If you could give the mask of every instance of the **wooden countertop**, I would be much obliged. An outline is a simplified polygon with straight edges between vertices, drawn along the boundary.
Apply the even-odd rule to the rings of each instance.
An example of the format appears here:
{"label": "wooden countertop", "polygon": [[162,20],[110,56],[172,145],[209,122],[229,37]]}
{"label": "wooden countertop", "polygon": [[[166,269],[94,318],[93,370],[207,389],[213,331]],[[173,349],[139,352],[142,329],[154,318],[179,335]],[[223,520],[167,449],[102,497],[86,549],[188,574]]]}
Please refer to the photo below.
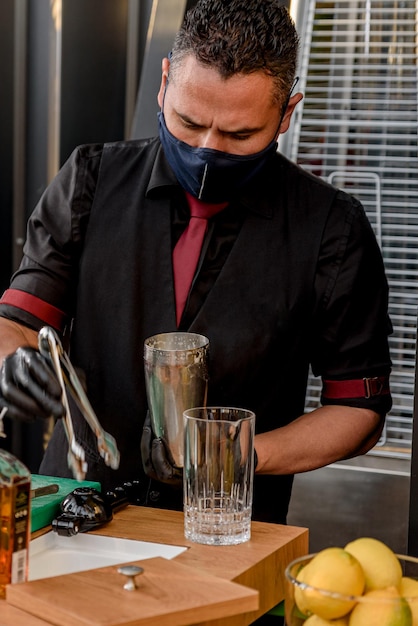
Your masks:
{"label": "wooden countertop", "polygon": [[198,624],[206,626],[246,626],[284,599],[284,569],[291,560],[308,552],[308,530],[296,527],[253,522],[251,540],[237,546],[209,546],[193,543],[184,538],[183,513],[159,509],[130,506],[118,512],[110,523],[92,532],[94,534],[182,546],[189,548],[171,561],[159,558],[136,562],[146,570],[139,578],[143,589],[131,593],[124,591],[115,566],[9,586],[7,590],[7,601],[0,603],[0,626],[46,626],[52,624],[59,626],[110,626],[175,625]]}

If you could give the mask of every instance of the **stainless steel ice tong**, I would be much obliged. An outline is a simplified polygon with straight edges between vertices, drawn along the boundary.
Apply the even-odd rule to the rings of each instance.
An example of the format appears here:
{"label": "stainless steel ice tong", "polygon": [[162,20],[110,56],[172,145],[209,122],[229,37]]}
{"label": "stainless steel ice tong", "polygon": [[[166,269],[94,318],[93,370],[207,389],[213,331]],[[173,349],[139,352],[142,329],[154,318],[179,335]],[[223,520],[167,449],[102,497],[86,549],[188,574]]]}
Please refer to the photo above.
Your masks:
{"label": "stainless steel ice tong", "polygon": [[58,379],[62,392],[62,401],[66,412],[62,419],[69,446],[68,457],[68,464],[76,480],[81,480],[85,478],[88,466],[85,457],[85,451],[76,439],[67,395],[67,388],[77,404],[84,418],[97,438],[97,444],[99,452],[107,465],[114,469],[119,467],[120,456],[115,439],[103,429],[89,401],[81,383],[66,353],[56,332],[49,326],[44,326],[38,333],[38,345],[40,353],[49,360]]}

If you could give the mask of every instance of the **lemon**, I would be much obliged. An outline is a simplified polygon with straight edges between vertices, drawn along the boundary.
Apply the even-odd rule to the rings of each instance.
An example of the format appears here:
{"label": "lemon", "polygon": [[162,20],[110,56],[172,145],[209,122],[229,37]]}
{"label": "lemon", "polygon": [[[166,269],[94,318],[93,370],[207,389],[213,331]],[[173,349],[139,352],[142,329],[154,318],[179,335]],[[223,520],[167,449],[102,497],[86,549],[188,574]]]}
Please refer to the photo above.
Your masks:
{"label": "lemon", "polygon": [[357,596],[363,593],[365,582],[364,573],[358,561],[350,554],[340,547],[330,547],[318,552],[306,566],[298,573],[298,580],[310,586],[306,587],[302,586],[295,589],[295,601],[298,608],[302,613],[308,616],[313,613],[327,620],[339,618],[347,614],[355,604],[355,600],[344,597],[335,597],[331,594],[341,594],[341,596]]}
{"label": "lemon", "polygon": [[[305,616],[307,616],[308,608],[305,603],[305,593],[302,587],[297,585],[294,589],[294,598],[297,609]],[[304,574],[305,566],[298,571],[296,578],[299,582],[304,583]]]}
{"label": "lemon", "polygon": [[412,626],[418,626],[418,580],[413,579],[408,577],[403,577],[401,581],[400,589],[400,593],[402,597],[406,599],[411,609],[412,615]]}
{"label": "lemon", "polygon": [[411,610],[406,600],[400,596],[399,591],[394,587],[390,587],[386,589],[373,590],[365,593],[362,599],[353,609],[349,619],[349,626],[412,626],[412,617]]}
{"label": "lemon", "polygon": [[344,549],[355,557],[360,563],[364,571],[366,579],[366,591],[377,589],[384,589],[392,586],[399,588],[402,576],[402,570],[400,562],[394,552],[385,544],[379,540],[368,537],[361,537],[347,544]]}
{"label": "lemon", "polygon": [[334,620],[330,620],[324,619],[316,615],[312,615],[304,622],[304,626],[348,626],[349,622],[348,621],[348,617],[345,617]]}

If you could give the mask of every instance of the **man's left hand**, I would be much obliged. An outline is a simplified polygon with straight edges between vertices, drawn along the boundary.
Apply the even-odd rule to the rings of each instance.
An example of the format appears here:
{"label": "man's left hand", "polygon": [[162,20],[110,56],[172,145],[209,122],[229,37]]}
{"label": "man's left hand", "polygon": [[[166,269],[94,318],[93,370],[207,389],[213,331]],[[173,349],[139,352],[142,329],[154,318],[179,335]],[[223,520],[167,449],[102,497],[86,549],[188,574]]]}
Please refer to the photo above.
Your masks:
{"label": "man's left hand", "polygon": [[181,469],[174,466],[163,440],[155,436],[152,429],[149,412],[148,411],[144,424],[141,440],[141,452],[143,468],[145,473],[148,477],[176,487],[182,487],[183,482]]}

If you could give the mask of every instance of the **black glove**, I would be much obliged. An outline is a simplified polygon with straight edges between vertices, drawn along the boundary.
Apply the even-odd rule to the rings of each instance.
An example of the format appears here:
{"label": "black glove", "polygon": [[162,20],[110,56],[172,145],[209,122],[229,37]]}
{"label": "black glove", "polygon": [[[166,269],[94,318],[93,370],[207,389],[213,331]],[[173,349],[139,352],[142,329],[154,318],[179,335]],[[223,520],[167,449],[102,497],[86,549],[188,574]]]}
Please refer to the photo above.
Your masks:
{"label": "black glove", "polygon": [[13,353],[5,358],[0,370],[0,410],[7,407],[7,417],[28,421],[32,421],[38,417],[47,418],[51,416],[58,418],[64,415],[64,407],[61,401],[61,389],[58,381],[47,361],[38,351],[30,347],[20,347]]}
{"label": "black glove", "polygon": [[145,473],[148,477],[176,487],[182,487],[183,483],[182,476],[182,470],[174,466],[173,462],[163,440],[160,438],[155,437],[151,425],[150,415],[148,411],[144,424],[141,440],[141,452],[143,468]]}

